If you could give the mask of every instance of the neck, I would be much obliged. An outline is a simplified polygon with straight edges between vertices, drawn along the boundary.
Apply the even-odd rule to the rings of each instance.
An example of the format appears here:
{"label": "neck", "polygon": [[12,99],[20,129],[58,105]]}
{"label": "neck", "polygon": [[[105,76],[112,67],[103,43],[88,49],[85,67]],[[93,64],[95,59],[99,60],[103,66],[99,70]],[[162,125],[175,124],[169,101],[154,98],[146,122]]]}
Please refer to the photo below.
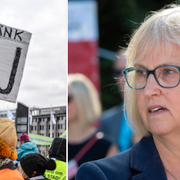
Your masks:
{"label": "neck", "polygon": [[169,179],[173,179],[172,175],[178,179],[180,179],[180,147],[179,138],[180,136],[175,137],[169,134],[170,135],[160,136],[153,136],[156,147],[160,156],[162,162],[165,169],[168,169],[165,171],[168,178]]}
{"label": "neck", "polygon": [[94,134],[96,130],[93,126],[89,125],[84,125],[84,126],[77,123],[75,124],[69,124],[68,127],[68,139],[69,143],[80,143],[84,141],[90,137]]}

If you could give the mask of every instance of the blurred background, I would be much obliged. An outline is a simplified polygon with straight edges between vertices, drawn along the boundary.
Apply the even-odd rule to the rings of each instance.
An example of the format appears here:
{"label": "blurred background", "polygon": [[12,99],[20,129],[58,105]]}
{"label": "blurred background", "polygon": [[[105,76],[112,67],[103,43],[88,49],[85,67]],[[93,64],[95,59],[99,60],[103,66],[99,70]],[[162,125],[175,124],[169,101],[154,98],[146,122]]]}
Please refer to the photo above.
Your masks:
{"label": "blurred background", "polygon": [[108,109],[122,102],[117,85],[114,79],[113,62],[115,60],[118,50],[126,47],[133,32],[140,24],[149,11],[155,11],[174,1],[168,0],[128,0],[124,1],[120,0],[73,0],[69,0],[68,3],[68,72],[71,73],[80,72],[88,76],[93,82],[99,91],[103,109],[104,110]]}

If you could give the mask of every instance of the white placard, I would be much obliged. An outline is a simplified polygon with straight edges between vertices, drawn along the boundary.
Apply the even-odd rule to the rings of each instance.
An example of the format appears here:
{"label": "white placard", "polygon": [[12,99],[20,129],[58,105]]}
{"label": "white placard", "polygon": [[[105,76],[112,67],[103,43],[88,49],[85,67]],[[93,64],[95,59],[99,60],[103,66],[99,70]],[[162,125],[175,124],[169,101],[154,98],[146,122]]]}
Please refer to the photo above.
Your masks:
{"label": "white placard", "polygon": [[26,31],[18,29],[1,24],[0,25],[0,99],[7,101],[14,102],[16,102],[17,97],[22,77],[27,53],[31,37],[32,34]]}

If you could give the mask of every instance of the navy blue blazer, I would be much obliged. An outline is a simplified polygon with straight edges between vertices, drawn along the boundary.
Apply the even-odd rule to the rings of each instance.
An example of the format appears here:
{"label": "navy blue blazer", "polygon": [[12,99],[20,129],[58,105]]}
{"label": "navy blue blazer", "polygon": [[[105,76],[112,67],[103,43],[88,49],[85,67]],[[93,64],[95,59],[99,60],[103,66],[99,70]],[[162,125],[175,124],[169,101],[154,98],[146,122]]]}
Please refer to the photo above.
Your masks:
{"label": "navy blue blazer", "polygon": [[164,168],[163,166],[157,150],[154,143],[152,136],[148,137],[143,137],[140,142],[137,143],[133,145],[133,147],[124,152],[117,154],[117,155],[106,158],[100,160],[88,162],[81,165],[78,171],[76,176],[76,180],[167,180]]}

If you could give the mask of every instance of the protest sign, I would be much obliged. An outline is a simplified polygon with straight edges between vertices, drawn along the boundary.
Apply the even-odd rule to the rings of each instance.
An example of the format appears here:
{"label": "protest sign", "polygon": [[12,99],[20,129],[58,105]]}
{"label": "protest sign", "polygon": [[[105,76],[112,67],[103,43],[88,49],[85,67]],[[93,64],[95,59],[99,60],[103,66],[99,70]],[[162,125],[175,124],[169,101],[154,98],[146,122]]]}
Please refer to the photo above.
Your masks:
{"label": "protest sign", "polygon": [[17,97],[22,77],[26,58],[29,45],[31,37],[32,34],[26,31],[18,29],[1,24],[0,25],[0,65],[1,63],[0,70],[0,99],[12,102],[16,102]]}
{"label": "protest sign", "polygon": [[43,136],[35,134],[33,134],[29,133],[29,136],[30,140],[38,145],[51,145],[53,140],[54,140],[54,138],[46,137],[48,136]]}

